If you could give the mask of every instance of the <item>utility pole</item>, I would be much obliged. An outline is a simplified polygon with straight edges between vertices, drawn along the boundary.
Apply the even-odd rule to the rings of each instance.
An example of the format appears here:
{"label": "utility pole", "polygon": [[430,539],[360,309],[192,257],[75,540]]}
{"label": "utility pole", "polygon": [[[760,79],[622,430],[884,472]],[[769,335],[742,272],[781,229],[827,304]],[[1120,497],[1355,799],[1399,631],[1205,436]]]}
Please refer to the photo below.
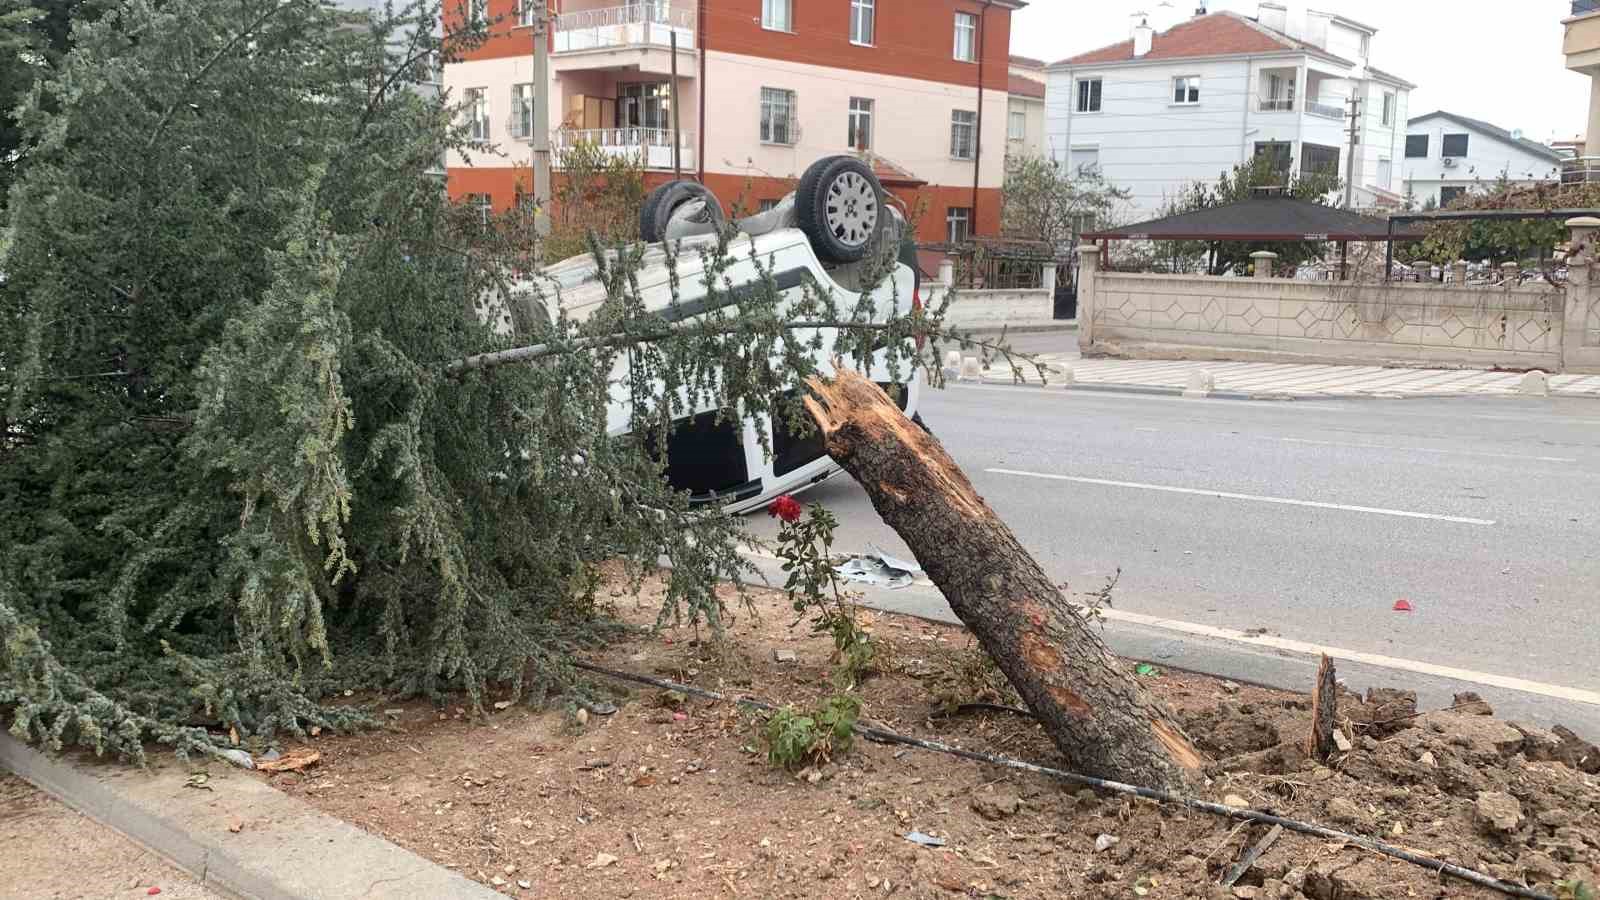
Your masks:
{"label": "utility pole", "polygon": [[672,110],[672,157],[674,173],[674,180],[682,180],[680,149],[681,139],[679,104],[678,50],[677,32],[675,25],[669,21],[668,25],[670,37],[671,71],[671,86],[670,99]]}
{"label": "utility pole", "polygon": [[551,198],[551,155],[549,139],[549,31],[548,0],[526,0],[533,4],[533,82],[531,90],[533,101],[532,157],[535,228],[538,240],[534,259],[542,262],[543,240],[550,232],[549,205]]}
{"label": "utility pole", "polygon": [[[1345,182],[1344,205],[1346,209],[1350,208],[1353,200],[1353,187],[1356,149],[1360,141],[1361,124],[1360,117],[1362,96],[1353,93],[1347,102],[1350,107],[1350,118],[1348,154]],[[1358,82],[1360,90],[1364,93],[1365,82]]]}

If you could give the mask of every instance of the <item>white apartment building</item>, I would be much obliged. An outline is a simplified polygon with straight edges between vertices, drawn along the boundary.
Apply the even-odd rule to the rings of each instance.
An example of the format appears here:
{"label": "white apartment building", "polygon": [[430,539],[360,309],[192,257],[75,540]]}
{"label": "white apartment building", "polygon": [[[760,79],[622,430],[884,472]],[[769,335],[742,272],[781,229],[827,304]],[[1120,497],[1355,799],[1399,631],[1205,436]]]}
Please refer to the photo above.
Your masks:
{"label": "white apartment building", "polygon": [[[1336,14],[1311,10],[1293,18],[1281,3],[1262,2],[1254,19],[1231,12],[1205,13],[1203,6],[1187,21],[1167,22],[1137,13],[1129,40],[1056,62],[1048,67],[1046,142],[1057,158],[1077,169],[1096,167],[1111,184],[1130,190],[1135,212],[1154,215],[1189,182],[1215,180],[1224,172],[1256,155],[1270,155],[1288,171],[1333,171],[1353,186],[1353,207],[1398,206],[1402,201],[1401,155],[1404,149],[1409,83],[1368,63],[1375,28]],[[1351,98],[1358,98],[1359,141],[1352,161],[1349,146]],[[1171,17],[1170,2],[1156,9]]]}
{"label": "white apartment building", "polygon": [[1046,62],[1016,55],[1011,55],[1009,63],[1007,138],[1006,151],[1008,155],[1030,155],[1047,156],[1045,105],[1047,83]]}
{"label": "white apartment building", "polygon": [[1565,155],[1555,149],[1487,122],[1438,110],[1409,120],[1404,155],[1404,179],[1416,207],[1447,207],[1457,197],[1475,188],[1504,179],[1523,185],[1558,180]]}

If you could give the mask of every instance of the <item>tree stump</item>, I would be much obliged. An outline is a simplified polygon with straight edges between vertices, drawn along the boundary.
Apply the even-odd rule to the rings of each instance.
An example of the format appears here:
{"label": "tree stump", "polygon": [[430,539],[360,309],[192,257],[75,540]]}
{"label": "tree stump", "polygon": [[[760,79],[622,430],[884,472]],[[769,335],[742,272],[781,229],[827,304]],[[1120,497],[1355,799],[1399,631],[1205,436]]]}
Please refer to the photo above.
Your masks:
{"label": "tree stump", "polygon": [[854,371],[842,368],[832,382],[812,377],[805,403],[826,438],[827,452],[862,484],[879,514],[902,538],[955,612],[1001,669],[1074,768],[1089,775],[1163,789],[1189,787],[1206,761],[1171,715],[1109,650],[1080,607],[1070,603],[982,498],[935,438],[909,420],[880,388]]}
{"label": "tree stump", "polygon": [[1306,748],[1309,757],[1324,762],[1335,748],[1335,731],[1337,727],[1337,688],[1335,668],[1330,658],[1324,653],[1320,661],[1316,680],[1311,696],[1312,724]]}

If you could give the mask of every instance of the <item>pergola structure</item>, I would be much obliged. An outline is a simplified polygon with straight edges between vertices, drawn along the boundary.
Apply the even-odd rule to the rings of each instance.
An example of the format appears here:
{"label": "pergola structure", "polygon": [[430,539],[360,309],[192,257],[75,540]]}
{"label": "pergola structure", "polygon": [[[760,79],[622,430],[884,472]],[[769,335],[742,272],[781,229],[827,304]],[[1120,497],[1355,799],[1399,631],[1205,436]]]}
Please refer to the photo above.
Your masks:
{"label": "pergola structure", "polygon": [[1109,264],[1108,248],[1110,240],[1180,241],[1274,243],[1299,242],[1334,242],[1339,243],[1343,278],[1348,242],[1389,241],[1400,240],[1419,240],[1424,236],[1422,232],[1399,226],[1398,222],[1284,196],[1261,196],[1236,202],[1082,235],[1083,239],[1101,242],[1103,260]]}

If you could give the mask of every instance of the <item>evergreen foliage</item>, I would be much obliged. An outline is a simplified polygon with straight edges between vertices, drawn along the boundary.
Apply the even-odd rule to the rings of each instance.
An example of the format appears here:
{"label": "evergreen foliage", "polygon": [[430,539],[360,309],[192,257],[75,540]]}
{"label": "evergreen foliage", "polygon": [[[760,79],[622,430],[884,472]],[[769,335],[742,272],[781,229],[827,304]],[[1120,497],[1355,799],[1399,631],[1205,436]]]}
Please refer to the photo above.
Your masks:
{"label": "evergreen foliage", "polygon": [[[635,278],[640,249],[594,243],[608,299],[581,323],[567,318],[556,295],[541,298],[553,317],[496,314],[491,298],[527,263],[530,236],[516,214],[483,227],[474,211],[451,206],[428,168],[461,137],[446,103],[407,89],[438,51],[425,4],[356,21],[313,0],[126,0],[97,20],[77,23],[74,46],[20,112],[30,159],[11,194],[0,258],[0,700],[18,737],[50,746],[79,745],[137,760],[150,740],[206,752],[232,727],[249,741],[361,723],[344,692],[369,689],[392,696],[467,691],[476,706],[491,682],[522,694],[573,689],[562,658],[605,633],[594,599],[598,562],[621,557],[641,567],[672,561],[662,616],[719,624],[714,584],[741,571],[736,523],[669,490],[640,440],[606,432],[610,381],[620,359],[632,359],[628,390],[636,421],[663,430],[688,402],[803,419],[791,398],[814,368],[814,335],[796,322],[862,324],[868,313],[856,300],[812,292],[786,312],[773,283],[702,320],[673,324],[643,307]],[[843,331],[840,346],[849,360],[886,345],[899,372],[938,356],[939,340],[913,353],[913,330],[938,330],[939,312]],[[534,342],[548,349],[537,363],[447,372],[449,361]],[[721,292],[733,245],[728,237],[703,253],[709,286]]]}

